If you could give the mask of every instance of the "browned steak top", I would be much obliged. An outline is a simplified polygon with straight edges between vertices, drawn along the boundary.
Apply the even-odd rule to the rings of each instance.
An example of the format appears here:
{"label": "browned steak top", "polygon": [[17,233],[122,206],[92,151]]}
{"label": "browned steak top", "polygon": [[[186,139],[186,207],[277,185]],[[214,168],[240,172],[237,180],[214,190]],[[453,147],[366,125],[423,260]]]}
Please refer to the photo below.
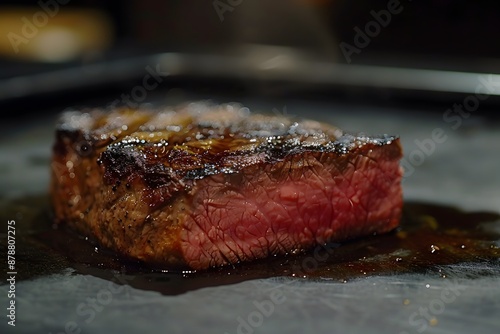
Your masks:
{"label": "browned steak top", "polygon": [[[311,120],[294,120],[286,117],[251,114],[248,109],[235,104],[216,106],[200,103],[193,103],[177,109],[159,110],[117,110],[109,112],[98,110],[86,112],[72,112],[64,114],[58,129],[59,136],[70,136],[77,146],[76,150],[83,156],[96,155],[99,163],[105,168],[104,181],[109,184],[140,178],[151,189],[168,186],[170,194],[162,194],[167,197],[172,196],[176,189],[189,187],[190,180],[201,179],[207,176],[222,173],[234,173],[250,165],[281,160],[285,155],[298,154],[309,151],[334,152],[341,156],[367,144],[378,146],[389,144],[397,137],[386,135],[375,137],[345,134],[338,128]],[[65,146],[61,145],[55,150],[66,150]]]}

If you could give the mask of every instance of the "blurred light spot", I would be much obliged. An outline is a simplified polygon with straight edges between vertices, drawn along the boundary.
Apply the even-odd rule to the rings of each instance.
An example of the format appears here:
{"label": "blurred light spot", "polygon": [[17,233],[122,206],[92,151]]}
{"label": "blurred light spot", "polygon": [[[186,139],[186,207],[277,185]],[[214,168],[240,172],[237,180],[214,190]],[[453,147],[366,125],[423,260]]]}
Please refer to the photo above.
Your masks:
{"label": "blurred light spot", "polygon": [[60,27],[53,27],[40,31],[38,36],[33,41],[35,48],[35,52],[40,60],[50,62],[62,62],[70,60],[78,56],[82,50],[82,42],[78,34],[70,30]]}

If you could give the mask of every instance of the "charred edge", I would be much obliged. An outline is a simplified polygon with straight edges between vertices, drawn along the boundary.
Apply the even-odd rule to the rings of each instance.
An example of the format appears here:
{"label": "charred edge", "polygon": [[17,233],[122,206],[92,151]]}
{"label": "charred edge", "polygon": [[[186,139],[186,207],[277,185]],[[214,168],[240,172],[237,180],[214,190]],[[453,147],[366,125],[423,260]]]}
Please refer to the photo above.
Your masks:
{"label": "charred edge", "polygon": [[111,185],[123,180],[128,179],[135,174],[139,175],[143,169],[145,164],[144,157],[135,151],[134,147],[128,146],[111,146],[101,154],[97,161],[98,164],[104,167],[104,180],[107,185]]}
{"label": "charred edge", "polygon": [[265,153],[268,161],[270,162],[282,160],[286,157],[292,155],[300,154],[308,152],[329,153],[333,153],[340,157],[351,153],[366,146],[386,146],[399,139],[398,136],[383,135],[375,137],[361,137],[349,134],[345,134],[343,136],[334,141],[330,141],[323,144],[309,144],[302,141],[290,140],[281,140],[281,138],[274,138],[266,140],[255,149],[259,153]]}
{"label": "charred edge", "polygon": [[[321,144],[309,144],[299,140],[286,140],[281,137],[271,137],[252,150],[232,152],[224,151],[218,154],[208,154],[204,151],[197,153],[171,149],[169,153],[164,157],[171,167],[165,166],[165,161],[150,159],[149,155],[155,155],[155,151],[151,149],[151,142],[140,141],[136,142],[119,142],[109,146],[107,150],[103,152],[97,162],[105,167],[104,179],[107,184],[112,184],[122,180],[128,179],[127,183],[136,176],[141,178],[146,186],[151,189],[182,184],[182,180],[198,180],[218,173],[231,174],[238,172],[243,166],[232,165],[228,166],[224,158],[231,157],[246,157],[258,154],[264,154],[266,163],[273,163],[284,160],[288,156],[298,155],[310,152],[317,153],[332,153],[340,157],[350,154],[360,149],[368,149],[372,147],[389,145],[396,140],[397,136],[362,137],[351,135],[345,135],[337,140]],[[400,150],[397,146],[395,150],[398,156]]]}
{"label": "charred edge", "polygon": [[57,130],[56,133],[56,138],[55,143],[53,147],[53,153],[57,156],[65,156],[69,152],[69,148],[72,146],[67,143],[74,143],[78,141],[78,139],[81,135],[80,131],[70,130]]}
{"label": "charred edge", "polygon": [[94,141],[89,135],[78,130],[64,129],[60,129],[56,131],[56,138],[55,143],[53,147],[53,153],[57,156],[64,156],[73,150],[81,157],[87,157],[92,156],[95,152],[95,146]]}
{"label": "charred edge", "polygon": [[103,177],[105,184],[112,186],[112,190],[116,190],[116,186],[124,182],[128,191],[132,184],[138,179],[142,189],[143,197],[152,211],[157,209],[171,202],[177,194],[186,189],[186,184],[178,174],[174,170],[159,163],[153,164],[148,164],[143,153],[139,151],[136,145],[113,145],[103,152],[98,160],[98,164],[104,167],[104,173]]}
{"label": "charred edge", "polygon": [[97,161],[98,164],[104,167],[104,180],[108,185],[125,180],[129,183],[135,177],[140,177],[144,182],[147,187],[154,189],[174,182],[179,179],[176,172],[171,168],[167,167],[160,163],[152,164],[147,164],[145,155],[137,149],[134,145],[125,146],[121,145],[116,145],[110,147],[100,155]]}

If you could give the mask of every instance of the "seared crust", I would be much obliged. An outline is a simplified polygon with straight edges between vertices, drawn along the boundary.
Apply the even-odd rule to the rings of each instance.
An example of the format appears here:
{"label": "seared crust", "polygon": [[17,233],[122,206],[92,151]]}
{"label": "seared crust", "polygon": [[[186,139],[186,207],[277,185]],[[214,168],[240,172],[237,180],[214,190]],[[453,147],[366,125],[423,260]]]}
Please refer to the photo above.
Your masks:
{"label": "seared crust", "polygon": [[[139,177],[150,191],[167,186],[168,192],[163,192],[161,200],[166,201],[176,193],[191,188],[193,180],[198,180],[208,176],[222,173],[233,174],[253,164],[278,162],[288,155],[309,152],[334,153],[339,156],[346,155],[365,145],[374,146],[384,146],[397,139],[396,135],[373,137],[345,134],[339,129],[332,126],[309,120],[295,122],[289,118],[254,114],[238,105],[225,105],[215,108],[202,104],[193,104],[177,110],[157,111],[143,111],[121,110],[110,112],[95,110],[88,113],[70,113],[63,115],[57,131],[58,136],[54,153],[61,156],[65,154],[69,142],[81,158],[95,158],[104,171],[104,180],[107,185],[112,185],[118,182],[130,182]],[[152,206],[156,207],[162,203],[150,202]],[[150,200],[154,201],[158,197],[152,196]]]}

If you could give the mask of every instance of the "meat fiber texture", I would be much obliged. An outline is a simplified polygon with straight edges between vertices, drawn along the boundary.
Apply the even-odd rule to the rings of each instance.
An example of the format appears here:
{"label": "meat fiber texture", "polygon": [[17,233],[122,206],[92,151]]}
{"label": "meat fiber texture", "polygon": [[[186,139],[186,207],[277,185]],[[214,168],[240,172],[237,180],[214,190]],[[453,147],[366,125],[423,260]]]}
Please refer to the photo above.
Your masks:
{"label": "meat fiber texture", "polygon": [[62,115],[56,131],[56,139],[53,151],[51,193],[57,223],[64,223],[122,255],[164,268],[200,270],[305,250],[319,244],[342,241],[392,230],[398,226],[402,208],[401,168],[399,164],[402,154],[399,138],[387,135],[373,136],[347,134],[333,126],[310,120],[296,120],[285,117],[256,114],[237,104],[215,105],[204,103],[192,103],[182,106],[157,110],[94,110],[67,112]]}

